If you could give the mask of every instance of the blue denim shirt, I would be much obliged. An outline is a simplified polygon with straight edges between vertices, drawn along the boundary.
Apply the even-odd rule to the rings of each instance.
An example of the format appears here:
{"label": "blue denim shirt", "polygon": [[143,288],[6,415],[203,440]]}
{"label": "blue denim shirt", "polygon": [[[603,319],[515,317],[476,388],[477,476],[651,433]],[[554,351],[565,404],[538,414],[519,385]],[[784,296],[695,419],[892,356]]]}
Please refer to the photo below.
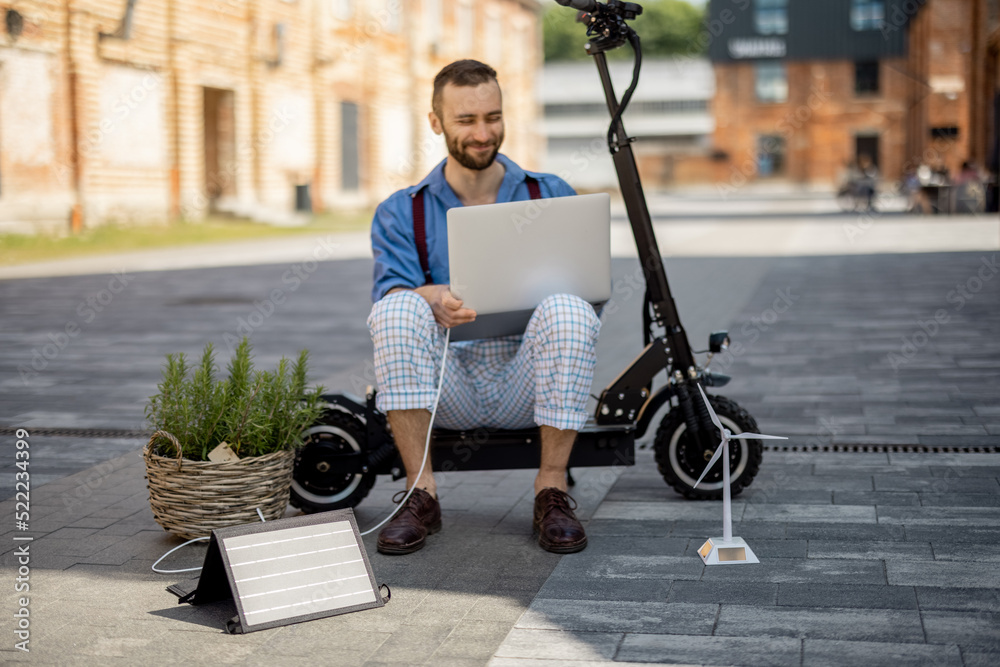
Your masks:
{"label": "blue denim shirt", "polygon": [[[450,280],[447,241],[447,209],[464,206],[445,179],[443,159],[419,184],[396,192],[378,206],[374,216],[371,233],[374,264],[373,302],[377,302],[393,287],[415,288],[426,284],[414,238],[412,207],[412,197],[424,186],[425,224],[429,266],[433,284],[448,284]],[[500,153],[496,159],[504,166],[506,171],[495,202],[500,203],[531,199],[524,177],[529,174],[539,182],[542,197],[570,196],[576,194],[572,187],[556,175],[526,171]]]}

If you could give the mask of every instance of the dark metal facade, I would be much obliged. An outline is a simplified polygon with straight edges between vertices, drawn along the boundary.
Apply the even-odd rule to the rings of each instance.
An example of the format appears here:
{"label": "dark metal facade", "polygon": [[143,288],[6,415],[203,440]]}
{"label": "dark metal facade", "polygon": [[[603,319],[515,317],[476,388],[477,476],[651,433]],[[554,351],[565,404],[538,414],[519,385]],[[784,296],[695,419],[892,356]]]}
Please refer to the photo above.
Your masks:
{"label": "dark metal facade", "polygon": [[851,14],[856,0],[787,0],[787,32],[783,34],[762,34],[757,27],[757,10],[772,8],[774,4],[757,0],[710,0],[707,19],[710,38],[708,53],[712,62],[734,62],[772,58],[791,60],[873,60],[906,55],[906,29],[910,20],[922,9],[928,0],[884,0],[883,16],[878,28],[859,30],[852,27]]}

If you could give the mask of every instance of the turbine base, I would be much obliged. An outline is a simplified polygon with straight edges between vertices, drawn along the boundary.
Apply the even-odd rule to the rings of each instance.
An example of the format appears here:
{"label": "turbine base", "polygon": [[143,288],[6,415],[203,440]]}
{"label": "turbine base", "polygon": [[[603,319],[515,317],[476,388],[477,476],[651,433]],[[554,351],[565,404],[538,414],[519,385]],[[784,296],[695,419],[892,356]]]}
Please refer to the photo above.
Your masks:
{"label": "turbine base", "polygon": [[728,541],[721,537],[709,538],[701,547],[698,552],[705,565],[722,565],[759,563],[759,561],[749,546],[742,538],[734,536]]}

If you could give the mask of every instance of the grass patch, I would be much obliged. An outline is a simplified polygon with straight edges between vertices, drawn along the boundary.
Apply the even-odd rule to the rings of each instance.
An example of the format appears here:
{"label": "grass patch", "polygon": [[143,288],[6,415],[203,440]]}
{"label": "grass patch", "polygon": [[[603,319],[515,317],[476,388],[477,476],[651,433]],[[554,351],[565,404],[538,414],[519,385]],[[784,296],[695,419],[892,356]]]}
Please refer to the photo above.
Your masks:
{"label": "grass patch", "polygon": [[372,211],[361,211],[354,213],[326,213],[314,216],[310,223],[301,227],[275,227],[246,220],[212,217],[197,222],[176,222],[164,225],[134,226],[129,227],[107,224],[71,236],[0,234],[0,265],[12,265],[76,257],[119,253],[139,250],[314,234],[318,232],[342,232],[363,231],[369,229],[372,217]]}

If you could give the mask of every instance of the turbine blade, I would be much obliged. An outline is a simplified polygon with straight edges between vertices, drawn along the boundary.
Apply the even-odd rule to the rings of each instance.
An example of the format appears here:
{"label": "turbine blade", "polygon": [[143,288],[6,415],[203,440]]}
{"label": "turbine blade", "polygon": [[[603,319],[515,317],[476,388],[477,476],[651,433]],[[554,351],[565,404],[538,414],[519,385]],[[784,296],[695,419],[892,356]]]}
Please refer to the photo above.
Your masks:
{"label": "turbine blade", "polygon": [[711,418],[714,425],[724,434],[724,429],[719,419],[711,405],[701,385],[697,384],[698,388],[702,396]]}
{"label": "turbine blade", "polygon": [[723,439],[701,475],[692,488],[697,488],[697,487],[711,468],[721,456],[724,448],[725,440]]}
{"label": "turbine blade", "polygon": [[787,437],[779,436],[767,435],[752,433],[739,433],[731,436],[730,440],[741,438],[752,439],[788,439]]}

